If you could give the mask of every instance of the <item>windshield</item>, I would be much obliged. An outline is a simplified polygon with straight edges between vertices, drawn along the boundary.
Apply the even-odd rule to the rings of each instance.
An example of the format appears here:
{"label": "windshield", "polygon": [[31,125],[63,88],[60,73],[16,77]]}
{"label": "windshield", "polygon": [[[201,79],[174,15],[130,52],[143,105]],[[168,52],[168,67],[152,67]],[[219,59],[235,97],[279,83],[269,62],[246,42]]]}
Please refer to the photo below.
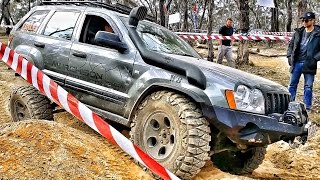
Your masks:
{"label": "windshield", "polygon": [[[138,27],[137,26],[137,31],[140,37],[144,43],[145,47],[149,50],[163,53],[174,54],[178,55],[189,56],[197,58],[201,58],[199,55],[190,45],[175,34],[167,29],[159,25],[145,21],[140,21]],[[126,26],[128,26],[128,18],[126,17],[120,17]]]}

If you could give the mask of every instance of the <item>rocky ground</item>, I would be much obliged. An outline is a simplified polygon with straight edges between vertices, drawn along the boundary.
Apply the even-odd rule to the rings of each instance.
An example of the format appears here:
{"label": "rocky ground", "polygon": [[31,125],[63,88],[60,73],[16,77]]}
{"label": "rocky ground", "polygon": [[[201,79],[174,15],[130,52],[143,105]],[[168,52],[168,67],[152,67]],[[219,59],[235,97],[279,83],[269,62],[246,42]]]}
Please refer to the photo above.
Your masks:
{"label": "rocky ground", "polygon": [[[0,173],[0,179],[65,179],[66,177],[70,179],[152,179],[150,175],[144,171],[131,160],[127,155],[117,148],[107,142],[101,137],[71,115],[65,112],[55,114],[54,122],[34,120],[30,121],[16,123],[12,123],[8,109],[8,104],[10,89],[22,84],[27,83],[17,76],[2,63],[0,63]],[[320,179],[320,135],[317,135],[306,144],[296,149],[291,149],[285,142],[279,142],[269,146],[266,157],[262,165],[251,174],[243,176],[236,176],[225,173],[214,167],[210,161],[206,165],[202,170],[194,179],[198,180],[223,179]],[[274,80],[286,86],[287,86],[289,76],[286,63],[284,57],[262,57],[258,55],[250,55],[251,66],[247,66],[240,69]],[[311,116],[313,121],[320,122],[318,114],[319,110],[319,75],[315,84],[315,105]],[[299,99],[301,99],[302,83],[299,89]]]}

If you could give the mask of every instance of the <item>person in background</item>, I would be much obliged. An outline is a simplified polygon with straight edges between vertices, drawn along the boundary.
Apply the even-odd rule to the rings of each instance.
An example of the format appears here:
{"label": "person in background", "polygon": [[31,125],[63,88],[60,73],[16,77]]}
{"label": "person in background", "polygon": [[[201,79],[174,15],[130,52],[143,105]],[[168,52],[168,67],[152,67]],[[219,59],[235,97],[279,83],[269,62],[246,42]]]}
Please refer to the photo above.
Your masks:
{"label": "person in background", "polygon": [[304,76],[304,98],[303,100],[306,106],[307,111],[310,112],[312,105],[313,86],[315,75],[317,71],[317,63],[320,59],[320,26],[315,25],[315,14],[312,12],[306,12],[302,18],[303,27],[296,29],[290,43],[288,47],[287,56],[290,67],[290,71],[291,75],[289,84],[288,88],[291,95],[291,101],[294,101],[296,97],[297,88],[301,74],[305,75]]}
{"label": "person in background", "polygon": [[[232,56],[232,41],[230,40],[219,40],[218,56],[217,63],[222,64],[222,61],[224,57],[226,57],[228,64],[228,66],[235,68],[235,63]],[[219,30],[219,34],[223,36],[232,36],[234,32],[233,24],[233,20],[230,18],[229,17],[226,21],[226,25],[222,26]]]}

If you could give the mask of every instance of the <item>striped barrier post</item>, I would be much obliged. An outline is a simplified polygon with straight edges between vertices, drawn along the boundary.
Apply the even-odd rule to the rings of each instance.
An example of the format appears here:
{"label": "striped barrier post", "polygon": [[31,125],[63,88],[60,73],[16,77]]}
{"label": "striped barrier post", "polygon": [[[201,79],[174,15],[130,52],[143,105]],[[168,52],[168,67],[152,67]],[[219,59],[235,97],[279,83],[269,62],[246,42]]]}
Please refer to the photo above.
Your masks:
{"label": "striped barrier post", "polygon": [[40,70],[31,63],[21,56],[9,48],[5,44],[0,43],[0,59],[4,62],[31,84],[43,94],[63,108],[70,113],[77,117],[81,121],[85,123],[112,143],[120,147],[124,151],[136,160],[148,168],[153,172],[158,175],[162,178],[168,180],[175,179],[173,180],[180,179],[157,162],[135,145],[129,140],[119,132],[111,126],[101,118],[73,96],[52,80]]}

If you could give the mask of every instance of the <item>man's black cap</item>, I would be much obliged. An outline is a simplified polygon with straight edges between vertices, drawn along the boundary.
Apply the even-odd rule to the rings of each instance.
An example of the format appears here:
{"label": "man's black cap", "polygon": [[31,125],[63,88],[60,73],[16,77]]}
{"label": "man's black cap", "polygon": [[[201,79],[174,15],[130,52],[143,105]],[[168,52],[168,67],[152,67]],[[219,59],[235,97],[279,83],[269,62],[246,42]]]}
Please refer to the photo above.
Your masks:
{"label": "man's black cap", "polygon": [[299,18],[302,19],[315,19],[315,13],[311,12],[306,12],[303,17]]}

